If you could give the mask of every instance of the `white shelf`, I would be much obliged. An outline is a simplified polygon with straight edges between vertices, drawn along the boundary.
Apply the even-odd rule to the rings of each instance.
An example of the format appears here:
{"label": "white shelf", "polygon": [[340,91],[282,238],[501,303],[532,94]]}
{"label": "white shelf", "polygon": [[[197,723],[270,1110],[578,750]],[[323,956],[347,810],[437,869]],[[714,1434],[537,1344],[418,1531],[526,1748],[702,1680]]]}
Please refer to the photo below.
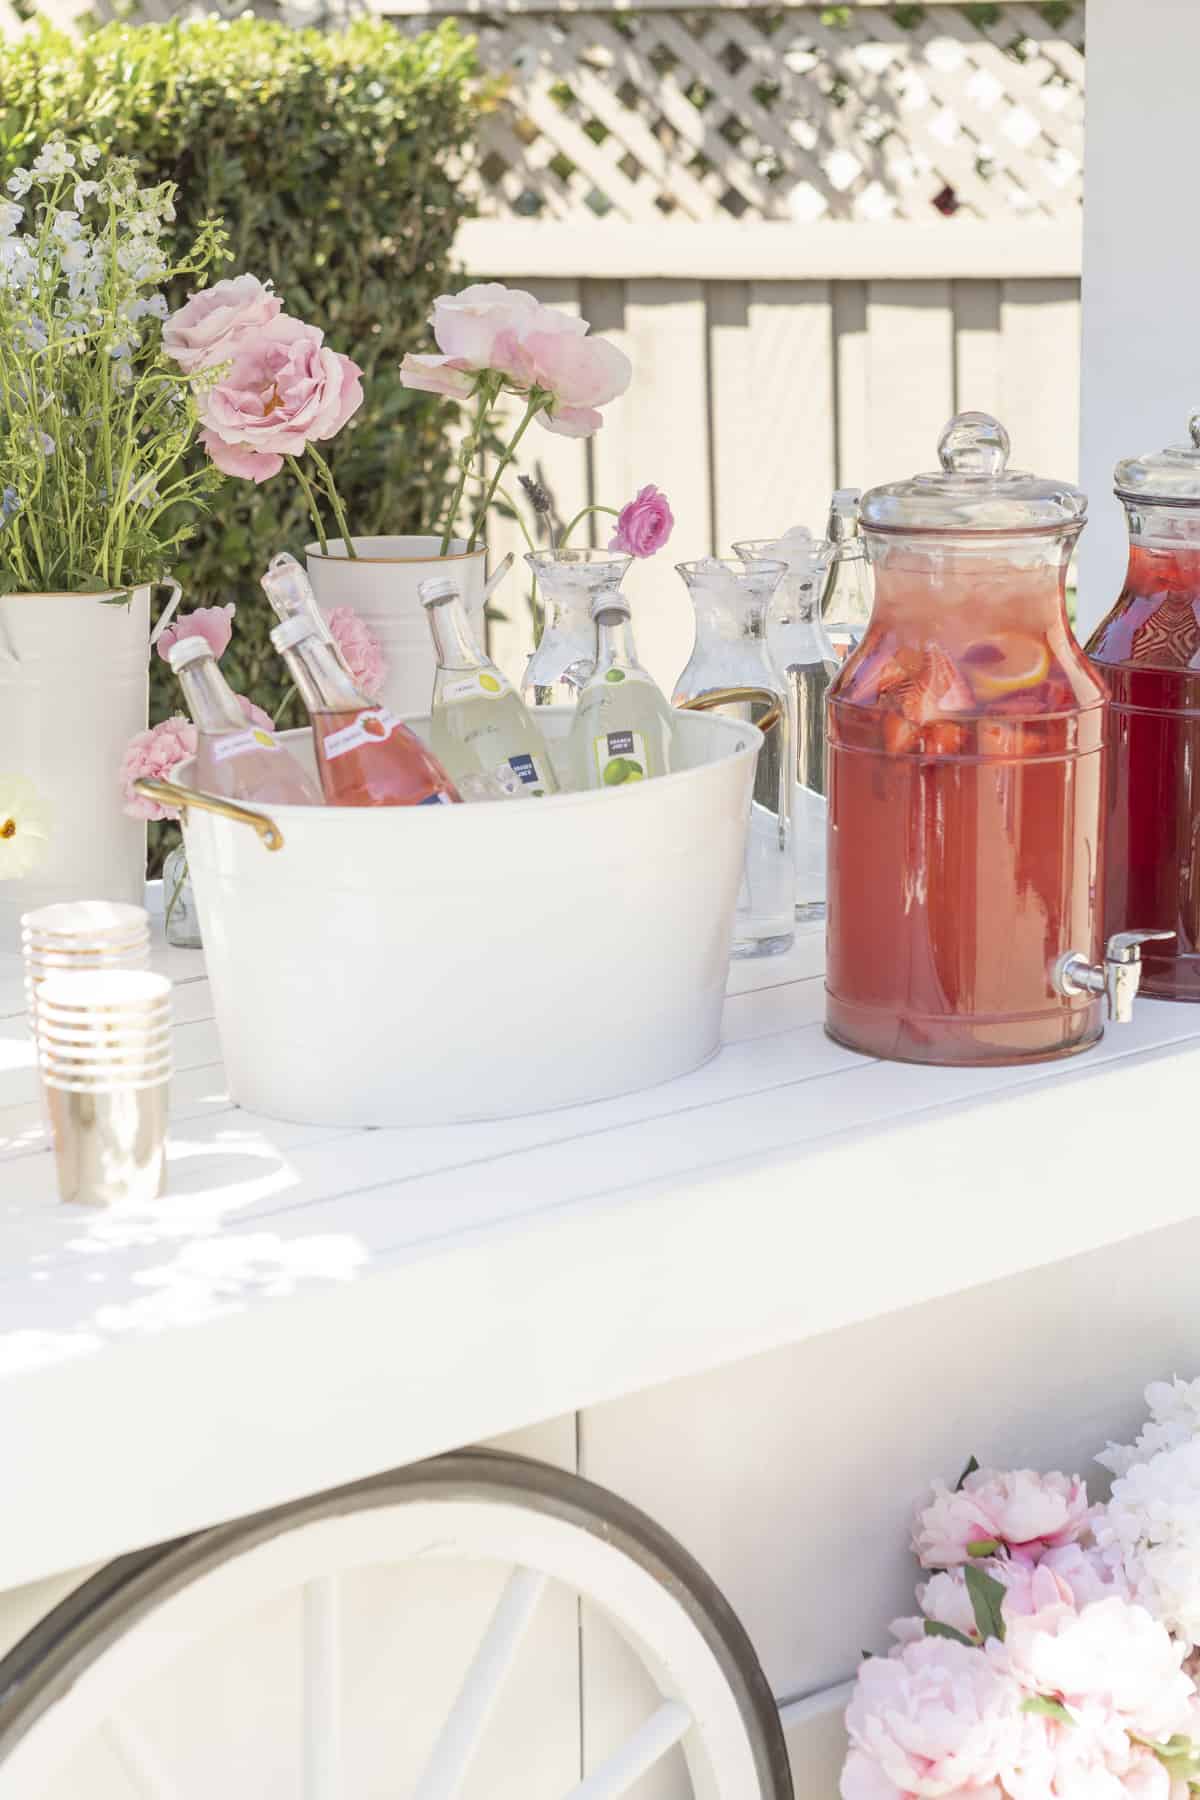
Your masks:
{"label": "white shelf", "polygon": [[1147,1146],[1170,1147],[1191,1119],[1200,1071],[1200,1009],[1143,1002],[1136,1020],[1079,1060],[980,1073],[879,1064],[840,1049],[822,1034],[821,935],[805,934],[790,957],[734,968],[722,1056],[686,1079],[620,1100],[492,1125],[353,1133],[276,1124],[229,1107],[200,956],[172,950],[159,958],[176,979],[178,1059],[169,1197],[141,1215],[62,1207],[42,1135],[15,960],[0,961],[0,1441],[6,1447],[0,1589],[681,1375],[1169,1225],[1194,1212],[1191,1185],[1154,1174]]}

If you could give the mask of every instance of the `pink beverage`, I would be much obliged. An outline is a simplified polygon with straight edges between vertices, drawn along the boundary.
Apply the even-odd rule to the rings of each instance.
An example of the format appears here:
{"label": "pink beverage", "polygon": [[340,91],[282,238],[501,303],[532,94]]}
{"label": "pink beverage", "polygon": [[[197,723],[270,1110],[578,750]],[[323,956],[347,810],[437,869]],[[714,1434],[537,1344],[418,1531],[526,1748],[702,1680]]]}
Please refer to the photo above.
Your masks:
{"label": "pink beverage", "polygon": [[385,707],[370,701],[354,684],[335,648],[326,642],[311,619],[298,614],[285,620],[270,633],[273,645],[283,656],[311,717],[318,771],[327,803],[346,806],[404,806],[459,803],[460,795],[443,767],[408,727]]}
{"label": "pink beverage", "polygon": [[272,730],[251,723],[221,673],[210,645],[198,635],[176,640],[169,650],[169,661],[182,686],[188,709],[196,726],[198,743],[193,784],[202,790],[230,799],[258,803],[305,805],[319,804],[320,797],[301,767]]}

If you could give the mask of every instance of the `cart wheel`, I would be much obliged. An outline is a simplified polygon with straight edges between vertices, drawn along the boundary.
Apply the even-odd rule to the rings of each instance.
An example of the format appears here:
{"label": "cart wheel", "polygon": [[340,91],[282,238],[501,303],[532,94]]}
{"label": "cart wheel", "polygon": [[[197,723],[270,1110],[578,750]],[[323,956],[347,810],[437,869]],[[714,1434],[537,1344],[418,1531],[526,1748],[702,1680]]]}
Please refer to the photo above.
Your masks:
{"label": "cart wheel", "polygon": [[[793,1800],[787,1753],[771,1692],[744,1629],[712,1581],[679,1544],[638,1510],[601,1487],[546,1465],[492,1450],[451,1454],[117,1560],[73,1592],[0,1662],[0,1787],[6,1800],[213,1800],[213,1754],[226,1780],[222,1800],[367,1800],[455,1800],[520,1795],[522,1800],[609,1800],[651,1792],[641,1777],[677,1765],[668,1790],[704,1800]],[[550,1776],[537,1760],[538,1733],[507,1740],[514,1766],[485,1781],[475,1753],[493,1746],[524,1633],[555,1591],[573,1608],[580,1598],[604,1616],[634,1653],[658,1692],[645,1717],[589,1775]],[[495,1582],[499,1596],[474,1647],[457,1644],[433,1717],[408,1725],[404,1702],[427,1672],[440,1605],[436,1586],[458,1563]],[[350,1700],[369,1686],[387,1702],[400,1753],[394,1761],[353,1742],[365,1711]],[[387,1605],[387,1583],[395,1569],[423,1585],[419,1604]],[[369,1654],[354,1644],[352,1600],[377,1607]],[[229,1677],[218,1699],[196,1674],[198,1654]]]}

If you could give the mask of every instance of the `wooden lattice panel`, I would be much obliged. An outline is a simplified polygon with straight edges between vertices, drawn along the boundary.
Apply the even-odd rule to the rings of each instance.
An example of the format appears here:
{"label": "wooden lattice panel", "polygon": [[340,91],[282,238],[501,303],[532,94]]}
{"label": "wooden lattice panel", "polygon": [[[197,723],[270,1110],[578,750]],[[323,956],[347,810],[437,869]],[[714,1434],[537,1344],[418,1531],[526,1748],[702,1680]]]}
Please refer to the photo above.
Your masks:
{"label": "wooden lattice panel", "polygon": [[1083,6],[1026,4],[687,9],[652,2],[642,9],[520,10],[471,16],[484,66],[500,83],[499,103],[485,123],[476,173],[483,215],[583,221],[856,220],[929,219],[932,210],[978,219],[1058,219],[1075,214],[1081,198],[1083,115]]}

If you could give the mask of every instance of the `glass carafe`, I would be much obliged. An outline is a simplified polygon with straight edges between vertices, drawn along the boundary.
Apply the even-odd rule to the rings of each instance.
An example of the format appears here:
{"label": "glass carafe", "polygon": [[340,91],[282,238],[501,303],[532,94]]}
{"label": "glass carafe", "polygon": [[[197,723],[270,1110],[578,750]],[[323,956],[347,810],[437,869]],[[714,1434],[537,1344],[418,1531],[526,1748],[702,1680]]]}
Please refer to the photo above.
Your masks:
{"label": "glass carafe", "polygon": [[626,553],[589,549],[532,552],[525,558],[537,582],[543,606],[543,630],[521,682],[521,697],[527,706],[574,704],[595,666],[596,630],[592,608],[594,601],[618,589],[633,559]]}
{"label": "glass carafe", "polygon": [[1007,470],[1008,434],[988,415],[964,414],[949,422],[938,444],[942,471],[874,490],[864,497],[862,523],[875,576],[874,608],[866,635],[840,671],[829,694],[829,851],[827,1027],[835,1038],[867,1054],[928,1063],[991,1064],[1056,1057],[1084,1049],[1102,1033],[1101,1000],[1066,971],[1094,963],[1101,946],[1101,832],[1107,707],[1104,686],[1072,636],[1063,604],[1067,562],[1086,515],[1086,497],[1069,485]]}
{"label": "glass carafe", "polygon": [[820,618],[838,661],[842,662],[862,639],[870,620],[872,605],[872,584],[866,544],[861,531],[859,489],[848,488],[836,490],[832,497],[825,538],[830,546],[820,607]]}
{"label": "glass carafe", "polygon": [[826,786],[825,698],[839,663],[820,618],[820,597],[832,547],[827,540],[815,540],[804,527],[796,527],[777,540],[741,540],[732,546],[743,562],[750,563],[766,558],[782,560],[786,567],[769,609],[767,631],[768,648],[775,667],[784,675],[789,690],[793,750],[792,833],[795,869],[795,917],[800,922],[816,923],[825,917],[827,808]]}
{"label": "glass carafe", "polygon": [[1087,646],[1109,685],[1112,714],[1108,763],[1107,840],[1104,918],[1106,932],[1153,924],[1175,933],[1176,943],[1146,947],[1142,991],[1155,998],[1200,1001],[1200,412],[1189,420],[1191,443],[1118,463],[1114,486],[1127,514],[1130,547],[1128,569],[1121,594]]}
{"label": "glass carafe", "polygon": [[678,705],[727,690],[755,690],[755,698],[725,702],[711,709],[755,725],[778,712],[777,723],[765,730],[756,768],[743,877],[735,918],[734,956],[755,956],[785,952],[793,943],[795,878],[791,842],[791,711],[786,683],[770,657],[767,640],[768,607],[786,568],[781,560],[731,561],[712,558],[676,566],[687,586],[695,614],[695,639],[691,657],[675,685],[674,702]]}

